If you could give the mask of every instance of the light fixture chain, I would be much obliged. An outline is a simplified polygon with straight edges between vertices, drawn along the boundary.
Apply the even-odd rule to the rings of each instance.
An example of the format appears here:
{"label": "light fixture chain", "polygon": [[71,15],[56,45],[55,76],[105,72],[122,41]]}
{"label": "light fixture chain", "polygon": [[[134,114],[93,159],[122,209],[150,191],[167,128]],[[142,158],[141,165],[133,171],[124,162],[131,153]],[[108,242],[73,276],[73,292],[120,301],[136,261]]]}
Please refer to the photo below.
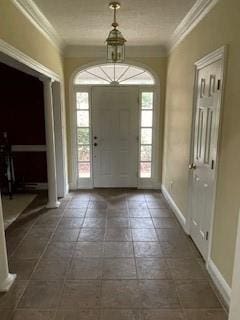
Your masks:
{"label": "light fixture chain", "polygon": [[114,7],[114,25],[116,26],[117,21],[116,20],[116,7]]}

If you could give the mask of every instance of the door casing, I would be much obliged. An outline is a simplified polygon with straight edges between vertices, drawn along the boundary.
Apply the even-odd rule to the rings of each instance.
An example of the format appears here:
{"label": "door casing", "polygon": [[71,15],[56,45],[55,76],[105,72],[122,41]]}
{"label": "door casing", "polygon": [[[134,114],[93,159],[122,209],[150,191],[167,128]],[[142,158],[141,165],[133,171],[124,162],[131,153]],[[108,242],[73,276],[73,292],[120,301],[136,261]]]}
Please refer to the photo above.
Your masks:
{"label": "door casing", "polygon": [[[159,150],[162,146],[162,137],[163,133],[162,129],[160,135],[160,123],[163,123],[162,115],[161,86],[160,80],[157,73],[150,67],[144,64],[134,60],[126,59],[125,62],[130,65],[140,67],[144,69],[149,71],[152,75],[154,79],[155,83],[154,85],[137,85],[139,92],[153,90],[155,98],[154,105],[154,124],[153,145],[156,147],[153,147],[153,172],[152,179],[138,179],[138,189],[161,189],[161,178],[160,173],[161,171],[159,167],[161,163],[160,157],[161,157]],[[75,190],[79,189],[76,177],[77,177],[77,169],[76,165],[77,157],[76,143],[75,116],[75,96],[76,90],[82,89],[91,93],[91,88],[94,86],[89,84],[83,85],[76,85],[74,82],[76,77],[78,73],[92,66],[99,65],[107,62],[103,59],[101,59],[81,66],[76,68],[73,72],[70,77],[68,91],[69,89],[70,117],[70,157],[69,161],[70,165],[71,178],[69,182],[69,187],[71,190]],[[93,188],[92,184],[87,183],[83,188]],[[96,86],[103,86],[101,85],[93,85]]]}
{"label": "door casing", "polygon": [[[210,221],[209,238],[206,262],[207,268],[211,259],[212,238],[215,207],[216,197],[216,189],[218,174],[219,160],[220,148],[221,136],[222,116],[223,102],[225,82],[226,64],[227,48],[228,47],[224,46],[210,53],[199,60],[195,64],[195,81],[194,86],[193,109],[192,119],[191,138],[191,146],[190,151],[189,164],[194,162],[194,145],[195,123],[197,102],[198,86],[198,70],[208,65],[217,61],[222,61],[222,88],[220,101],[219,112],[219,121],[218,134],[216,144],[217,145],[215,175],[213,185],[213,198],[210,216]],[[192,201],[193,179],[193,175],[192,170],[189,170],[188,183],[188,212],[186,222],[186,231],[190,236],[190,228],[192,216]]]}

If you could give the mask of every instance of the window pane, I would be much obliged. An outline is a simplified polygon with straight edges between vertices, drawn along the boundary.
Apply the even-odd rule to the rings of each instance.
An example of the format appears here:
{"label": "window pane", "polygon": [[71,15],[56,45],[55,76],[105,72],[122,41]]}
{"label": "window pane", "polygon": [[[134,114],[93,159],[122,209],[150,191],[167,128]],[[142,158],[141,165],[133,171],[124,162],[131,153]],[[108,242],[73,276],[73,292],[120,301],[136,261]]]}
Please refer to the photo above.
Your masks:
{"label": "window pane", "polygon": [[79,146],[78,149],[78,160],[81,161],[90,161],[90,147],[88,146]]}
{"label": "window pane", "polygon": [[89,103],[88,96],[88,92],[77,92],[76,96],[77,102],[77,109],[89,109]]}
{"label": "window pane", "polygon": [[152,144],[152,129],[150,128],[142,128],[141,131],[141,144]]}
{"label": "window pane", "polygon": [[75,79],[75,84],[109,84],[116,79],[121,84],[137,84],[135,85],[144,84],[148,85],[150,84],[154,84],[154,79],[152,75],[147,71],[139,67],[123,64],[119,64],[110,63],[101,65],[91,67],[83,71],[79,72]]}
{"label": "window pane", "polygon": [[141,157],[140,155],[141,161],[151,161],[152,159],[152,146],[148,146],[144,145],[145,146],[141,146]]}
{"label": "window pane", "polygon": [[142,92],[142,109],[152,109],[153,107],[153,92]]}
{"label": "window pane", "polygon": [[141,162],[140,165],[140,177],[143,178],[151,178],[151,162]]}
{"label": "window pane", "polygon": [[89,128],[78,128],[77,131],[77,139],[78,144],[89,144]]}
{"label": "window pane", "polygon": [[77,111],[77,126],[80,127],[88,127],[89,125],[89,111]]}
{"label": "window pane", "polygon": [[89,162],[87,163],[78,163],[78,168],[79,178],[89,178],[90,176],[90,164]]}
{"label": "window pane", "polygon": [[96,76],[84,71],[83,71],[79,73],[75,81],[75,84],[80,84],[84,85],[85,84],[108,84],[111,82],[97,77]]}
{"label": "window pane", "polygon": [[149,110],[150,111],[142,111],[141,114],[141,126],[144,127],[152,127],[152,116],[153,112]]}

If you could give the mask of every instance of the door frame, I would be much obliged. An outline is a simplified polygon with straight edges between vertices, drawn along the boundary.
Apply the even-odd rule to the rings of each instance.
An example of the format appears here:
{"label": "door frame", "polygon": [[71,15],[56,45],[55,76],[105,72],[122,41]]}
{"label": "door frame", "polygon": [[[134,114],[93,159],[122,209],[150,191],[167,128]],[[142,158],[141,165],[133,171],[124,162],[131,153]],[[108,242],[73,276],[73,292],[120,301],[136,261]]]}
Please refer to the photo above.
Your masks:
{"label": "door frame", "polygon": [[[153,139],[152,178],[138,178],[138,182],[137,189],[160,189],[161,185],[160,168],[159,169],[160,159],[159,151],[161,142],[159,133],[160,131],[160,125],[161,121],[160,116],[161,101],[160,96],[160,81],[158,75],[149,67],[144,64],[126,59],[125,63],[134,66],[141,67],[150,72],[154,79],[155,83],[154,85],[136,85],[135,86],[139,88],[139,100],[142,91],[146,90],[147,91],[152,90],[154,94],[154,104],[153,133]],[[69,98],[70,120],[70,153],[71,177],[71,181],[69,184],[70,190],[76,190],[81,189],[78,185],[77,172],[77,162],[76,137],[76,115],[75,98],[76,88],[81,89],[86,92],[89,92],[90,96],[90,105],[92,102],[92,87],[106,86],[109,87],[112,85],[74,85],[74,79],[78,73],[90,67],[106,63],[106,60],[98,60],[75,69],[70,78],[69,85]],[[94,189],[93,179],[91,183],[87,182],[80,187],[83,189]],[[132,85],[120,85],[123,87],[134,86]],[[90,109],[90,122],[91,120],[91,107]]]}
{"label": "door frame", "polygon": [[[213,185],[213,202],[211,210],[210,217],[209,239],[207,252],[206,265],[208,267],[211,257],[212,242],[213,230],[214,218],[216,199],[216,188],[217,184],[219,167],[220,147],[221,142],[222,122],[223,106],[224,96],[226,68],[227,50],[227,46],[223,46],[208,54],[199,60],[194,63],[195,71],[194,87],[193,104],[192,122],[191,129],[191,140],[190,149],[189,164],[193,163],[194,155],[194,144],[195,122],[197,102],[198,84],[198,71],[202,68],[208,66],[208,65],[220,60],[222,61],[222,88],[220,100],[219,117],[219,123],[217,141],[216,140],[217,145],[215,175]],[[191,232],[192,204],[193,176],[192,170],[189,170],[188,179],[188,203],[187,208],[186,231],[189,236]]]}

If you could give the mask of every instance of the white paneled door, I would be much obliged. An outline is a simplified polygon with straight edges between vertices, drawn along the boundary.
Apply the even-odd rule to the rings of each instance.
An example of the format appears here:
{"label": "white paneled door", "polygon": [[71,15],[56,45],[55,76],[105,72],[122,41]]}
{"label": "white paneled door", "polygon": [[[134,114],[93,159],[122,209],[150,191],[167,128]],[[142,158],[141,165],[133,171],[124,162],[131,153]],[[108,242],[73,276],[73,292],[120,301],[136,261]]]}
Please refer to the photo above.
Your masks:
{"label": "white paneled door", "polygon": [[94,87],[92,90],[92,126],[93,130],[92,134],[93,150],[93,177],[94,187],[137,187],[138,173],[138,89],[135,87]]}
{"label": "white paneled door", "polygon": [[216,173],[216,168],[217,152],[220,112],[222,84],[222,73],[223,64],[222,60],[219,60],[198,68],[197,73],[196,111],[195,115],[194,136],[193,151],[192,162],[189,167],[192,171],[192,179],[191,216],[190,233],[192,238],[199,249],[203,257],[207,259],[209,243],[209,237],[212,213],[214,205],[214,196]]}

